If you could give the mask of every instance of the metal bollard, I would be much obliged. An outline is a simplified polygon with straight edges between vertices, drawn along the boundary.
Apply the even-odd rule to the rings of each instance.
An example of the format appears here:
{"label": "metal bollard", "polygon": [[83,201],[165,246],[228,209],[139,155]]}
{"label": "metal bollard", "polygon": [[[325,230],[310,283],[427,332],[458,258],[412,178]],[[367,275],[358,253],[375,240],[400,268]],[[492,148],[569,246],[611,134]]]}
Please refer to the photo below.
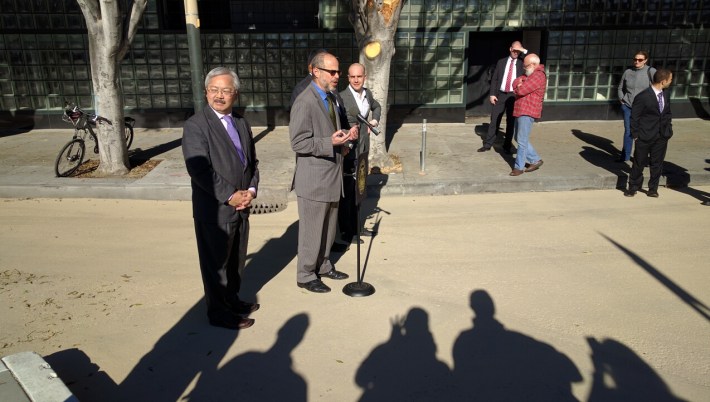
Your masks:
{"label": "metal bollard", "polygon": [[423,118],[422,127],[422,139],[420,155],[420,174],[424,174],[425,172],[426,158],[426,136],[427,130],[426,126],[427,120]]}

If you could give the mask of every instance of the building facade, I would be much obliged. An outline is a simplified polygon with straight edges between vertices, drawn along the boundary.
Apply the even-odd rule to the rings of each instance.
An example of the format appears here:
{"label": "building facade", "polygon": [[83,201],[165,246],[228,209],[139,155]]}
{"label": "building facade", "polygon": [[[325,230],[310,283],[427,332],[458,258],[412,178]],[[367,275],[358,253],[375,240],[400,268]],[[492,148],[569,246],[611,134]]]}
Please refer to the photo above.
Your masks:
{"label": "building facade", "polygon": [[[467,116],[488,115],[487,97],[492,64],[506,54],[511,41],[521,40],[526,48],[539,54],[549,76],[544,119],[620,119],[619,104],[616,93],[620,77],[638,50],[650,52],[650,66],[671,68],[675,80],[670,89],[676,117],[708,116],[710,36],[705,26],[710,20],[710,1],[699,0],[407,0],[398,25],[388,101],[392,118],[461,122]],[[339,57],[342,67],[358,60],[359,54],[348,15],[350,5],[348,0],[199,0],[204,72],[220,64],[235,68],[243,82],[238,105],[255,125],[287,124],[287,108],[293,86],[305,76],[307,55],[313,48],[326,48]],[[31,120],[35,127],[63,127],[59,118],[66,98],[90,110],[94,106],[86,30],[83,16],[75,0],[0,0],[0,122]],[[140,126],[178,126],[193,110],[189,53],[184,21],[183,0],[149,0],[139,31],[120,69],[126,113],[138,119]]]}

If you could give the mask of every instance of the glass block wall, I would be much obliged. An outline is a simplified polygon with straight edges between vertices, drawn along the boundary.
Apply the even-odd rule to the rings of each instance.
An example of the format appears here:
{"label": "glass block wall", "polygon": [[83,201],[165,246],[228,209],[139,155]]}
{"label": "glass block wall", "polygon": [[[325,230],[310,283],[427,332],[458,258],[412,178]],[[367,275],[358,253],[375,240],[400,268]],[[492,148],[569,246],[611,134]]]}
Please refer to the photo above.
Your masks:
{"label": "glass block wall", "polygon": [[[0,0],[0,110],[8,110],[31,109],[40,111],[61,109],[66,98],[90,109],[93,105],[93,94],[86,28],[83,16],[76,0]],[[155,1],[149,1],[140,24],[143,31],[158,30],[159,24]]]}
{"label": "glass block wall", "polygon": [[649,52],[649,65],[658,68],[669,68],[674,74],[674,81],[670,89],[672,98],[683,99],[690,97],[707,98],[709,94],[708,78],[706,73],[710,67],[710,32],[702,29],[666,29],[662,30],[604,30],[550,31],[548,39],[547,55],[548,86],[547,99],[557,101],[601,101],[609,99],[617,100],[617,89],[622,73],[631,65],[632,58],[640,49]]}
{"label": "glass block wall", "polygon": [[[416,99],[423,99],[429,105],[442,103],[437,95],[431,93],[431,80],[443,83],[444,77],[433,74],[422,81],[420,71],[443,71],[425,67],[431,63],[448,64],[452,74],[449,101],[453,104],[458,90],[463,87],[462,78],[464,72],[452,67],[459,60],[464,63],[466,47],[454,46],[431,57],[432,50],[427,51],[427,60],[418,60],[418,44],[432,41],[412,41],[407,45],[401,37],[439,35],[443,30],[452,35],[477,31],[509,30],[513,31],[536,30],[546,32],[546,48],[540,52],[548,72],[548,84],[547,101],[573,102],[606,101],[617,97],[616,90],[623,71],[631,65],[630,60],[637,50],[645,50],[650,52],[652,66],[670,68],[674,73],[674,84],[670,88],[672,98],[709,97],[710,85],[706,72],[710,69],[710,34],[704,26],[710,19],[710,3],[699,0],[409,0],[403,7],[399,23],[396,59],[413,63],[405,68],[408,76],[393,76],[395,92],[400,91],[390,101],[396,103],[419,103]],[[348,0],[338,0],[324,10],[324,26],[331,29],[351,29],[348,19],[349,5]],[[403,54],[417,54],[413,59],[405,59]],[[401,92],[405,87],[412,91],[406,95]]]}
{"label": "glass block wall", "polygon": [[[397,48],[390,84],[389,101],[391,105],[463,106],[465,102],[468,37],[478,31],[542,31],[543,43],[541,54],[549,73],[548,102],[608,102],[614,100],[618,81],[636,51],[642,49],[650,51],[652,66],[671,68],[674,72],[673,98],[708,97],[708,58],[710,51],[710,35],[704,26],[710,19],[710,3],[700,0],[408,0],[404,6],[395,40]],[[34,109],[39,111],[60,109],[65,97],[89,108],[93,100],[84,20],[75,0],[0,0],[0,110]],[[205,71],[217,65],[235,66],[243,84],[240,106],[254,108],[287,106],[292,86],[305,75],[306,58],[311,49],[325,47],[337,55],[344,68],[359,58],[349,19],[349,0],[310,0],[318,4],[320,29],[271,32],[247,31],[203,31],[201,37]],[[154,0],[149,0],[139,33],[121,67],[120,75],[127,109],[192,109],[191,78],[186,35],[180,31],[162,29],[164,18]],[[348,84],[344,76],[341,85]]]}
{"label": "glass block wall", "polygon": [[390,77],[389,104],[461,105],[464,101],[464,79],[466,68],[464,57],[465,53],[467,36],[462,32],[399,32],[396,34],[395,51]]}

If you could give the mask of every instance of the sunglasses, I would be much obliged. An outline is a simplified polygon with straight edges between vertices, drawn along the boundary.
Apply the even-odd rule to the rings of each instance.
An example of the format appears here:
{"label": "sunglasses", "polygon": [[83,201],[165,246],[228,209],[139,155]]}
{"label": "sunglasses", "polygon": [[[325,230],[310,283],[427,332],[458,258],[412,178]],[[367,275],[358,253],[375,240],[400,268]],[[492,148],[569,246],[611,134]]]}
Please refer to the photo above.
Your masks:
{"label": "sunglasses", "polygon": [[647,59],[641,58],[634,58],[634,61],[637,62],[642,62],[646,60]]}
{"label": "sunglasses", "polygon": [[317,67],[316,65],[316,69],[317,68],[320,70],[328,72],[331,76],[335,76],[336,74],[340,75],[342,73],[338,70],[334,70],[326,69],[321,67]]}

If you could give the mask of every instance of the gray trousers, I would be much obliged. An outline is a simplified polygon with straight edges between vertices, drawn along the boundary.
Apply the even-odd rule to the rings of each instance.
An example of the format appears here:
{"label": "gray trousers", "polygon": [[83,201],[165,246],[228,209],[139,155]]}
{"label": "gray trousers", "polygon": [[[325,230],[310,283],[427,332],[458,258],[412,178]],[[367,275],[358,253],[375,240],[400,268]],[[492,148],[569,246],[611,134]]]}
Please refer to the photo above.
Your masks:
{"label": "gray trousers", "polygon": [[299,220],[297,268],[297,283],[305,283],[317,279],[317,274],[325,274],[334,268],[329,258],[330,249],[335,239],[336,227],[338,212],[338,202],[322,202],[310,200],[301,197],[297,197]]}

